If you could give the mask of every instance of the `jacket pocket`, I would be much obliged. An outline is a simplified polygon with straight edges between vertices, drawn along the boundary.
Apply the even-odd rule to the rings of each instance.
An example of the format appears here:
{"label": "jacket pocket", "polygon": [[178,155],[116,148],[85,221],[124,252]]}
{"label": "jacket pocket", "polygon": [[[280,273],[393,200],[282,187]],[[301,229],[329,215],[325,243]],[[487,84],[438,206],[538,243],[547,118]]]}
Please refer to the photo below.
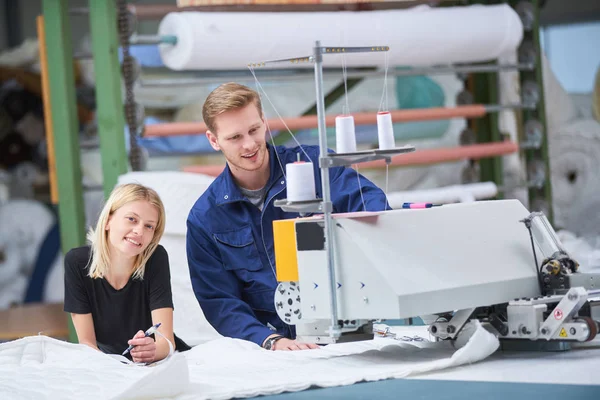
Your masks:
{"label": "jacket pocket", "polygon": [[224,268],[227,270],[242,270],[257,271],[261,269],[262,265],[256,244],[252,234],[251,226],[246,226],[234,231],[219,233],[212,233],[220,253]]}

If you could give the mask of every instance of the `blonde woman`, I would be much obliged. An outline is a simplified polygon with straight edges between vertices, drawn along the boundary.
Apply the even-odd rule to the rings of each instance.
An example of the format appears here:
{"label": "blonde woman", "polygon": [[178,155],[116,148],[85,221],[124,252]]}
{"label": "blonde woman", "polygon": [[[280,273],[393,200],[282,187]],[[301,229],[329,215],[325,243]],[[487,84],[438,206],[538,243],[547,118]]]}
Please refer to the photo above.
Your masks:
{"label": "blonde woman", "polygon": [[[64,310],[71,314],[79,342],[108,354],[122,354],[129,346],[134,346],[126,355],[135,362],[147,363],[164,359],[176,349],[187,346],[179,339],[176,346],[173,330],[173,307],[168,256],[166,251],[159,243],[164,231],[165,221],[164,207],[157,193],[153,190],[138,184],[128,184],[115,187],[101,213],[95,230],[91,230],[88,236],[89,245],[73,249],[65,255],[65,293]],[[157,336],[145,336],[145,330],[160,323]]]}

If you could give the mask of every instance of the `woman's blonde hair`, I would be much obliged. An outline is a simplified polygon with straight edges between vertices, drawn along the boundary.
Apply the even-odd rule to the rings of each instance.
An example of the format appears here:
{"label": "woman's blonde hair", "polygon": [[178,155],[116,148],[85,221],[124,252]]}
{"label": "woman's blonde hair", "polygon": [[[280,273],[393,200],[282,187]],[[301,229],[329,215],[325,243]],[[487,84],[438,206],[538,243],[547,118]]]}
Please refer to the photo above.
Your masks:
{"label": "woman's blonde hair", "polygon": [[139,184],[124,184],[115,187],[105,204],[101,212],[95,229],[90,229],[87,236],[88,241],[91,247],[91,253],[90,266],[88,275],[92,278],[101,278],[105,277],[110,265],[110,251],[108,243],[108,233],[106,226],[110,218],[116,210],[131,202],[140,201],[147,201],[157,208],[158,216],[153,237],[150,243],[143,252],[138,255],[134,261],[133,278],[143,279],[146,263],[155,250],[164,232],[165,222],[165,213],[164,206],[156,191]]}

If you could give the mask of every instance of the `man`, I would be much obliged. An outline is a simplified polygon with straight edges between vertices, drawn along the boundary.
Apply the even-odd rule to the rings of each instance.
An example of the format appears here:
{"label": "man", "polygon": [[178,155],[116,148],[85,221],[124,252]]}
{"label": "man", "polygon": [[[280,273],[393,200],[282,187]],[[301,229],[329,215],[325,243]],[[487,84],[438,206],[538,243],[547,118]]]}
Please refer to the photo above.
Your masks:
{"label": "man", "polygon": [[[266,143],[266,126],[258,93],[244,86],[234,83],[227,83],[214,90],[203,105],[203,117],[208,129],[206,133],[212,147],[223,154],[227,162],[226,167],[194,205],[187,219],[187,254],[193,290],[207,319],[221,335],[252,341],[266,348],[276,350],[295,350],[317,348],[315,344],[301,343],[295,340],[295,329],[280,320],[275,311],[274,294],[277,284],[275,271],[273,220],[297,218],[299,214],[286,212],[273,205],[275,200],[286,198],[285,164],[297,161],[299,155],[305,162],[309,156],[315,166],[316,195],[321,199],[321,178],[318,166],[319,148],[314,146],[287,148],[282,146],[274,147]],[[349,168],[338,167],[330,169],[331,196],[334,212],[377,211],[389,208],[385,194],[372,183]]]}

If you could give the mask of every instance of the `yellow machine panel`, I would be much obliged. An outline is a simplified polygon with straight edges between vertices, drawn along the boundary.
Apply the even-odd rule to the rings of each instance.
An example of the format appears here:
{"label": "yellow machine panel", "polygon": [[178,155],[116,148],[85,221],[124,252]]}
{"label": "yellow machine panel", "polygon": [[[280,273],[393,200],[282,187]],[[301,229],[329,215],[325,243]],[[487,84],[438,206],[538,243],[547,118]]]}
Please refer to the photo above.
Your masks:
{"label": "yellow machine panel", "polygon": [[295,226],[295,220],[292,219],[288,220],[278,220],[273,222],[274,242],[274,248],[276,263],[276,274],[278,282],[293,281],[298,281],[298,267],[296,241]]}

